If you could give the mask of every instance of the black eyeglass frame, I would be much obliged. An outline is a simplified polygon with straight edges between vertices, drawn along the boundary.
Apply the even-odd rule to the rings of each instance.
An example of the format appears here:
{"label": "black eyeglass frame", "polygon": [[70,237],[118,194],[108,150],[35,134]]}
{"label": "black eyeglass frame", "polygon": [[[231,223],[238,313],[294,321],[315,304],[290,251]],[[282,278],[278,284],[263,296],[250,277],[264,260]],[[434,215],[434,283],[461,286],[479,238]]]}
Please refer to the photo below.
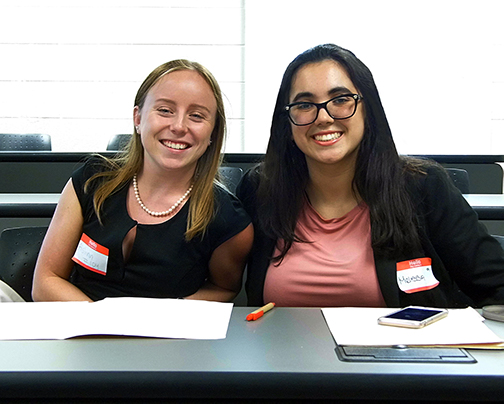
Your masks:
{"label": "black eyeglass frame", "polygon": [[[285,110],[287,113],[289,119],[294,125],[299,126],[306,126],[311,124],[317,120],[320,110],[320,109],[324,108],[330,117],[335,120],[341,120],[350,118],[355,115],[357,108],[358,102],[364,98],[359,94],[354,94],[350,93],[348,94],[342,94],[332,98],[325,102],[321,103],[316,103],[304,101],[291,103],[285,106]],[[350,95],[355,101],[354,110],[349,116],[342,118],[337,118],[331,115],[331,114],[327,108],[327,105],[331,102],[341,97],[349,97]],[[294,121],[290,114],[290,109],[297,105],[301,105],[304,104],[310,104],[316,107],[317,111],[315,117],[311,122],[303,124],[299,124]]]}

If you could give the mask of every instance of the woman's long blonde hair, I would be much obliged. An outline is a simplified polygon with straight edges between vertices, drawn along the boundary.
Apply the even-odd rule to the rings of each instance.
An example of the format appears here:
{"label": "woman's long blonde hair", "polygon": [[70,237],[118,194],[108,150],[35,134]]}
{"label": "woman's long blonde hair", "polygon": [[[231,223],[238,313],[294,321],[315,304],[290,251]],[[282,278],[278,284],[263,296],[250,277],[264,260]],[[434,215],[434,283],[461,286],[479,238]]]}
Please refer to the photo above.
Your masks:
{"label": "woman's long blonde hair", "polygon": [[[139,88],[135,100],[135,107],[142,109],[147,95],[151,88],[163,77],[172,72],[182,70],[190,70],[198,72],[210,86],[214,94],[217,104],[217,113],[215,125],[211,135],[211,143],[205,152],[198,160],[193,180],[193,189],[189,204],[189,214],[185,237],[188,241],[198,235],[203,235],[212,219],[214,214],[214,183],[218,175],[218,170],[221,163],[221,151],[223,146],[226,129],[226,123],[224,105],[220,88],[214,76],[201,64],[183,59],[178,59],[163,64],[152,71]],[[85,189],[87,191],[91,182],[99,178],[103,180],[96,189],[93,199],[94,209],[101,222],[101,209],[106,199],[132,180],[133,176],[142,168],[144,156],[144,150],[139,134],[134,127],[133,135],[124,152],[113,158],[103,158],[107,169],[94,175],[87,181]]]}

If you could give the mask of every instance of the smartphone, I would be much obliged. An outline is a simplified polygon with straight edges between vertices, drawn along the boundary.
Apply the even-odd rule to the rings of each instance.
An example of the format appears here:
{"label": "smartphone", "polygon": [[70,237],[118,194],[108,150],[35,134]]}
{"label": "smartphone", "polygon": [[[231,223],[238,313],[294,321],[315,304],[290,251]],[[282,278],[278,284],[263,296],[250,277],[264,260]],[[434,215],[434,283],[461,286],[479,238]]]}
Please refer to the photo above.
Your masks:
{"label": "smartphone", "polygon": [[378,318],[378,324],[384,325],[412,328],[422,328],[447,316],[449,312],[445,309],[432,308],[415,306],[409,306],[382,317]]}

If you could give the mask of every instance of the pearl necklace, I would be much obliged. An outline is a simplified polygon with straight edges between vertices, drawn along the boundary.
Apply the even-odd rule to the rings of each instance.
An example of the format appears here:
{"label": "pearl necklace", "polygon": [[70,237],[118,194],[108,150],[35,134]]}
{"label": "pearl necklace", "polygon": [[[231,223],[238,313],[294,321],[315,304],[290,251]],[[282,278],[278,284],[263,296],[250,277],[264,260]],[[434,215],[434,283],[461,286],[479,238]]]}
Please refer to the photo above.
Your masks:
{"label": "pearl necklace", "polygon": [[170,215],[189,195],[193,188],[192,184],[185,193],[172,207],[165,211],[159,212],[152,211],[146,207],[142,200],[141,200],[138,188],[137,181],[137,177],[136,173],[133,177],[133,186],[136,199],[139,204],[144,211],[150,215],[157,217]]}

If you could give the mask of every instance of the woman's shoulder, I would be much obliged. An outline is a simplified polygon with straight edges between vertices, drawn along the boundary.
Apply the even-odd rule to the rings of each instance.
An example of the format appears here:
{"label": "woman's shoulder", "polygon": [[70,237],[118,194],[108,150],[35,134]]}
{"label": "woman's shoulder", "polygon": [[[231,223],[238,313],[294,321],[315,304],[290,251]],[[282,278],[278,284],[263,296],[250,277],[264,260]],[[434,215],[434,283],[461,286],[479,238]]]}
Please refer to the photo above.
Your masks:
{"label": "woman's shoulder", "polygon": [[[76,169],[72,174],[72,182],[76,191],[83,190],[88,180],[96,174],[110,169],[110,163],[107,158],[103,157],[99,155],[93,155],[86,159],[81,166]],[[94,186],[97,184],[93,184],[93,188]]]}
{"label": "woman's shoulder", "polygon": [[250,218],[239,199],[227,189],[219,184],[214,184],[215,206],[215,212],[214,217],[210,226],[210,231],[227,232],[232,232],[238,229],[241,230],[247,226],[251,222]]}
{"label": "woman's shoulder", "polygon": [[261,179],[261,175],[262,165],[258,164],[250,168],[245,172],[240,181],[237,187],[236,194],[240,199],[250,196],[256,193]]}
{"label": "woman's shoulder", "polygon": [[405,162],[405,185],[416,204],[426,204],[430,207],[448,203],[454,203],[462,198],[460,192],[453,182],[445,168],[438,163],[432,160],[410,159]]}
{"label": "woman's shoulder", "polygon": [[243,210],[242,204],[238,197],[224,186],[218,183],[214,185],[214,192],[215,198],[216,208],[222,211],[223,209],[227,211],[232,210],[230,211]]}
{"label": "woman's shoulder", "polygon": [[240,182],[237,187],[236,194],[242,203],[249,214],[254,214],[256,208],[257,202],[257,193],[259,186],[261,178],[261,163],[245,171]]}
{"label": "woman's shoulder", "polygon": [[72,177],[77,176],[82,176],[88,178],[97,173],[105,170],[109,167],[110,163],[109,163],[108,159],[100,155],[93,155],[84,160],[82,165],[73,172]]}
{"label": "woman's shoulder", "polygon": [[446,170],[443,166],[433,160],[408,157],[403,157],[402,160],[407,184],[419,186],[431,186],[435,183],[450,183],[450,179]]}

